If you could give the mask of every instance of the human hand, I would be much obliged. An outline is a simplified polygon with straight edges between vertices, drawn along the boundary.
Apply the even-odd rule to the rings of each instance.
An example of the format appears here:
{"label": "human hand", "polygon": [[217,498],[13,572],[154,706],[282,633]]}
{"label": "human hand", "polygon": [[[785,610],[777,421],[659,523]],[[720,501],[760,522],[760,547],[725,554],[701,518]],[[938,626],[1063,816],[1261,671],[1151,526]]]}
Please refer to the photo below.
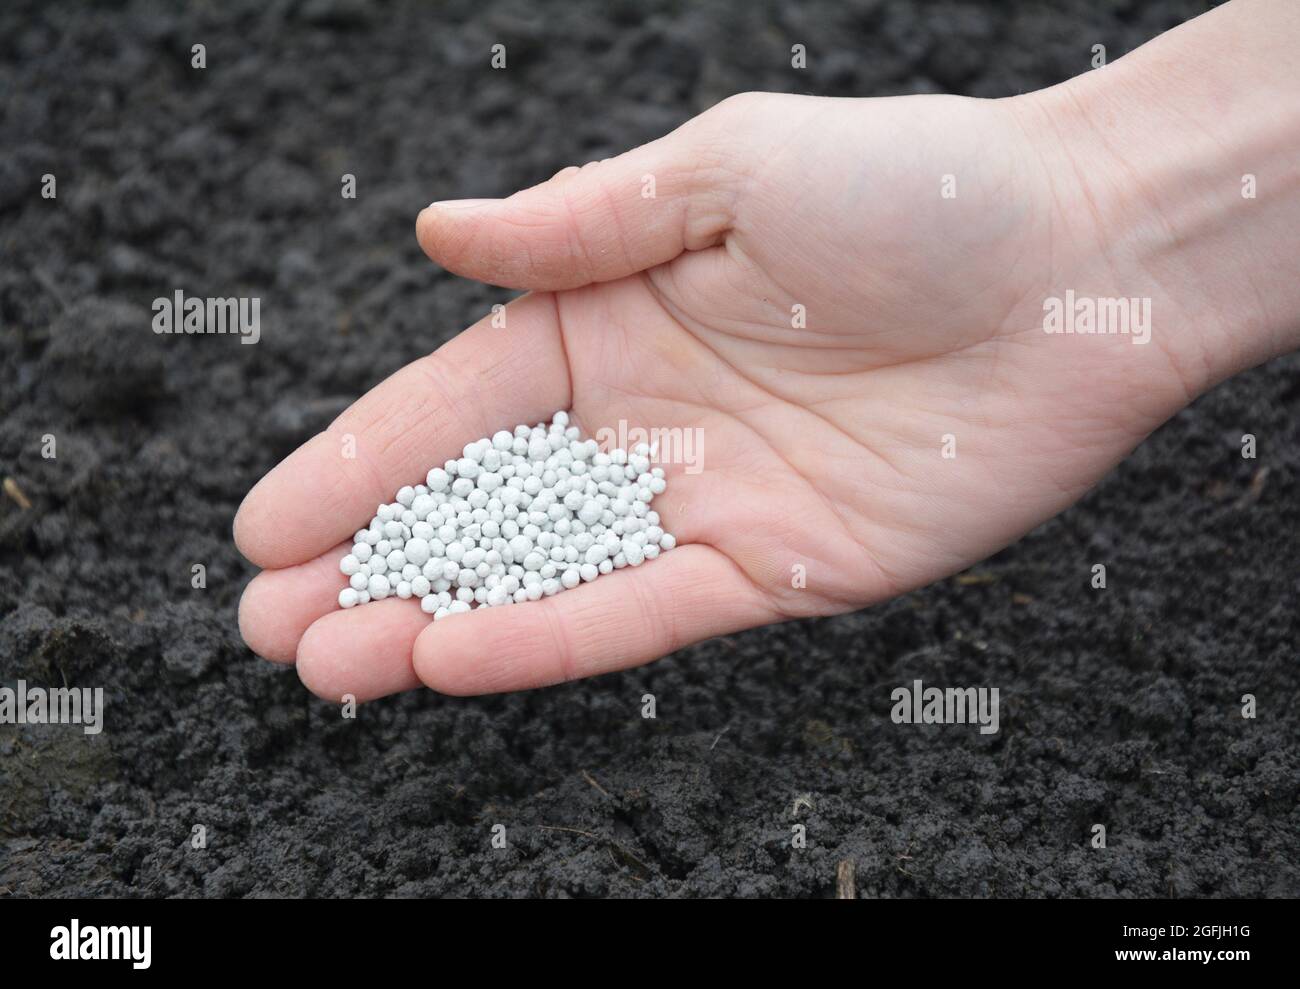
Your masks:
{"label": "human hand", "polygon": [[[305,684],[324,697],[374,697],[424,684],[452,694],[530,688],[636,665],[701,639],[775,621],[851,610],[936,580],[980,560],[1072,503],[1156,426],[1219,377],[1270,353],[1271,341],[1206,360],[1224,326],[1172,329],[1208,292],[1195,265],[1168,263],[1155,275],[1144,264],[1158,248],[1141,231],[1169,220],[1167,204],[1142,201],[1139,220],[1116,223],[1139,203],[1120,158],[1082,146],[1071,136],[1091,132],[1072,95],[1052,92],[997,102],[935,96],[846,101],[754,94],[727,101],[663,139],[614,159],[565,172],[506,200],[434,205],[419,216],[418,237],[429,255],[456,273],[532,292],[509,305],[504,329],[486,319],[382,383],[261,481],[240,509],[235,538],[250,560],[268,569],[247,588],[239,616],[246,641],[268,659],[296,662]],[[670,486],[654,504],[680,547],[641,568],[621,570],[551,599],[431,621],[414,602],[390,599],[347,611],[336,610],[343,542],[385,500],[478,437],[567,408],[587,435],[619,427],[677,430],[701,438],[699,466],[665,462]],[[1150,298],[1155,327],[1147,345],[1130,335],[1063,336],[1044,334],[1044,301],[1069,289],[1079,295]],[[356,436],[356,459],[341,457],[343,434]]]}

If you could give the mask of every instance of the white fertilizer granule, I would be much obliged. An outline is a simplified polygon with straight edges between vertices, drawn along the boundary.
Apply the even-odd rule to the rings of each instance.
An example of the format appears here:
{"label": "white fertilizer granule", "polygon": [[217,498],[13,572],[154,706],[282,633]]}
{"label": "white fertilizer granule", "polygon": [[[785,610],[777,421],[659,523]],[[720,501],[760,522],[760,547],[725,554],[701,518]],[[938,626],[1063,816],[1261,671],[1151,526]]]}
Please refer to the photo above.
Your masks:
{"label": "white fertilizer granule", "polygon": [[339,606],[347,608],[388,597],[419,598],[422,609],[436,618],[473,609],[539,600],[626,566],[637,566],[676,546],[674,537],[663,530],[650,502],[666,488],[663,468],[650,466],[650,449],[642,443],[629,453],[619,448],[603,454],[594,440],[583,440],[562,410],[548,424],[504,430],[465,446],[462,457],[430,470],[424,484],[400,488],[393,504],[381,504],[367,528],[356,532],[354,549],[339,564],[350,585],[339,593]]}

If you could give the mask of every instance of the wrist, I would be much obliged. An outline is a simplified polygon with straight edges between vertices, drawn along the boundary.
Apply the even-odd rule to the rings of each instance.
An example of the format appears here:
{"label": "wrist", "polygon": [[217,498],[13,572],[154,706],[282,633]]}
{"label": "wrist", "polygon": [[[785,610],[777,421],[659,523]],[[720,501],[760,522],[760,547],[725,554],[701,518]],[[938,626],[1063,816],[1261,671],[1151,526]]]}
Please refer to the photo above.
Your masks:
{"label": "wrist", "polygon": [[1109,282],[1115,296],[1151,299],[1153,348],[1176,369],[1190,397],[1245,368],[1300,347],[1300,280],[1294,276],[1294,259],[1300,255],[1300,109],[1293,96],[1300,88],[1300,59],[1294,54],[1300,35],[1300,11],[1287,3],[1238,1],[1181,27],[1119,61],[1053,88],[1015,99],[1017,116],[1041,152],[1044,175],[1064,235],[1052,248],[1070,257],[1071,271],[1087,283]]}

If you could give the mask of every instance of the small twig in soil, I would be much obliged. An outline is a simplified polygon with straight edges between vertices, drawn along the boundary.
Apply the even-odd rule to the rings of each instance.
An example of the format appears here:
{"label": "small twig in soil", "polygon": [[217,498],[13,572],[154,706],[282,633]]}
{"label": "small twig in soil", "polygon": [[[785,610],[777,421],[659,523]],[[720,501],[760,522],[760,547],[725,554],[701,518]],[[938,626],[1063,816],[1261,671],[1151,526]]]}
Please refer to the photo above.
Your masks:
{"label": "small twig in soil", "polygon": [[1252,477],[1247,491],[1237,500],[1236,507],[1241,507],[1259,500],[1270,471],[1270,467],[1261,467]]}
{"label": "small twig in soil", "polygon": [[593,778],[589,772],[584,769],[581,771],[584,778],[590,785],[596,789],[606,797],[612,800],[612,795],[607,791]]}
{"label": "small twig in soil", "polygon": [[845,859],[838,863],[837,872],[837,899],[856,899],[855,864],[854,859]]}
{"label": "small twig in soil", "polygon": [[594,833],[570,827],[542,825],[538,827],[543,830],[558,831],[578,834],[586,837],[599,839],[601,836]]}
{"label": "small twig in soil", "polygon": [[32,507],[31,503],[22,490],[15,479],[11,477],[6,477],[3,482],[3,492],[23,510],[28,510]]}
{"label": "small twig in soil", "polygon": [[[902,861],[912,861],[913,857],[910,853],[913,846],[913,842],[909,842],[906,850],[897,856],[897,860]],[[914,873],[908,871],[896,862],[896,869],[902,874],[910,878],[915,878]]]}
{"label": "small twig in soil", "polygon": [[67,310],[70,306],[56,283],[43,269],[37,268],[32,273],[36,282],[44,288],[63,310]]}
{"label": "small twig in soil", "polygon": [[640,867],[648,873],[653,873],[657,871],[631,853],[626,847],[616,840],[594,833],[571,827],[539,825],[538,827],[543,830],[556,831],[572,833],[605,842],[620,853],[626,858]]}

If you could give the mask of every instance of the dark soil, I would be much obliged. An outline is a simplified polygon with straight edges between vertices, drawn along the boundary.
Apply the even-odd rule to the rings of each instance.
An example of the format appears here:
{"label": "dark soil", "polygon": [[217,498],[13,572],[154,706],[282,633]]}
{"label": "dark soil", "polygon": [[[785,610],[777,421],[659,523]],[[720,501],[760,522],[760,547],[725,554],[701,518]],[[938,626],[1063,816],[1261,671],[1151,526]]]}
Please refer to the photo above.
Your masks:
{"label": "dark soil", "polygon": [[[832,895],[839,860],[855,859],[860,896],[1275,896],[1300,894],[1296,531],[1300,516],[1300,361],[1282,360],[1225,383],[1168,424],[1079,505],[967,575],[858,614],[761,630],[704,644],[637,671],[527,694],[463,700],[421,692],[369,704],[354,721],[307,694],[292,671],[253,658],[236,632],[237,597],[252,572],[230,542],[232,513],[253,481],[366,388],[474,320],[505,293],[454,278],[428,264],[412,236],[415,212],[434,198],[499,195],[655,137],[731,93],[755,88],[853,96],[945,91],[1000,97],[1087,72],[1094,42],[1113,58],[1204,8],[1200,2],[1061,2],[605,3],[466,2],[381,6],[336,0],[193,5],[11,2],[0,5],[0,467],[32,504],[0,496],[0,684],[105,686],[108,725],[93,739],[70,727],[0,726],[0,896]],[[893,725],[889,691],[918,677],[932,685],[999,685],[1003,730]],[[191,294],[262,298],[262,341],[153,335],[149,304],[179,288]],[[507,44],[508,70],[489,69],[489,47]],[[791,44],[808,45],[809,69],[790,69]],[[339,197],[341,174],[357,176],[358,199]],[[1106,591],[1088,584],[1095,562],[1109,567]],[[1258,436],[1258,460],[1241,458],[1244,432]],[[57,200],[40,198],[42,174],[57,176]],[[207,69],[190,68],[192,44],[206,44]],[[192,564],[207,566],[208,588],[191,588]],[[1240,716],[1244,693],[1257,697],[1258,719]],[[44,434],[57,437],[57,459],[40,457]],[[640,716],[645,693],[657,698],[657,720]],[[807,848],[792,848],[792,825],[806,825]],[[1107,848],[1090,846],[1095,823],[1107,826]],[[493,825],[506,825],[507,848],[491,847]],[[190,848],[195,825],[206,827],[207,849]]]}

